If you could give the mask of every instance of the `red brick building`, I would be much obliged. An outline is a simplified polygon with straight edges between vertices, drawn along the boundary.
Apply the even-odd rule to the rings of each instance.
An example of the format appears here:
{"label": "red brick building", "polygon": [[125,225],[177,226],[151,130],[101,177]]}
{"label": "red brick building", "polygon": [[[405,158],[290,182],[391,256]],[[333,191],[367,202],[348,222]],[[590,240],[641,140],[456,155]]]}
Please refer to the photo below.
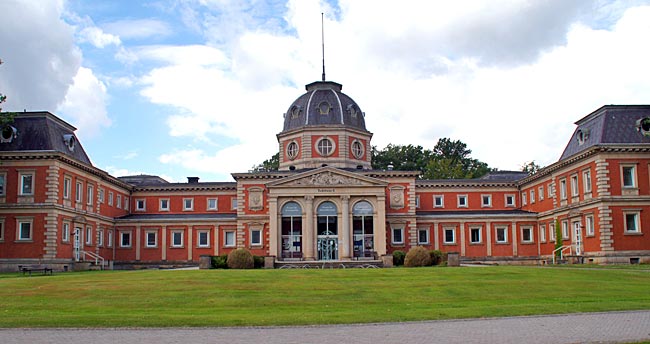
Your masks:
{"label": "red brick building", "polygon": [[[493,172],[481,178],[466,180],[420,180],[418,171],[371,170],[370,152],[372,134],[365,127],[365,116],[356,102],[342,92],[340,84],[325,81],[308,84],[307,92],[293,102],[284,116],[284,129],[277,135],[280,153],[280,171],[232,174],[235,182],[200,182],[198,178],[188,178],[188,183],[170,183],[156,176],[143,175],[116,178],[93,166],[75,135],[75,128],[48,112],[19,113],[13,123],[0,129],[0,269],[14,271],[19,264],[47,264],[62,270],[101,259],[122,266],[197,264],[200,255],[219,255],[244,246],[254,254],[273,258],[276,264],[312,261],[352,262],[362,260],[385,262],[394,250],[406,251],[415,246],[459,253],[462,261],[539,264],[552,258],[556,240],[562,240],[565,254],[586,262],[607,263],[650,262],[650,237],[644,233],[650,229],[650,105],[604,106],[576,122],[576,129],[559,161],[530,176],[521,172]],[[561,227],[561,237],[556,239],[555,224]]]}

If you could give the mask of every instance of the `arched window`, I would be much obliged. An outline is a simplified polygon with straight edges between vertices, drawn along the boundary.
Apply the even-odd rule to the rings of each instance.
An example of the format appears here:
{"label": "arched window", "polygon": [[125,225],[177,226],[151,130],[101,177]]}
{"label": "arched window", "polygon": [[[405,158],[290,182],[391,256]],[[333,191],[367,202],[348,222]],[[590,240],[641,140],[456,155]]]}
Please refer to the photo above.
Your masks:
{"label": "arched window", "polygon": [[295,202],[288,202],[281,208],[282,224],[282,250],[281,254],[283,259],[298,259],[302,258],[302,210],[300,205]]}
{"label": "arched window", "polygon": [[318,260],[333,260],[338,258],[338,235],[337,212],[337,208],[334,203],[327,201],[320,204],[317,209],[317,231],[318,239],[317,243],[318,255]]}
{"label": "arched window", "polygon": [[373,216],[374,210],[372,205],[366,201],[360,201],[354,204],[352,211],[353,215],[353,248],[355,257],[374,257],[374,243]]}

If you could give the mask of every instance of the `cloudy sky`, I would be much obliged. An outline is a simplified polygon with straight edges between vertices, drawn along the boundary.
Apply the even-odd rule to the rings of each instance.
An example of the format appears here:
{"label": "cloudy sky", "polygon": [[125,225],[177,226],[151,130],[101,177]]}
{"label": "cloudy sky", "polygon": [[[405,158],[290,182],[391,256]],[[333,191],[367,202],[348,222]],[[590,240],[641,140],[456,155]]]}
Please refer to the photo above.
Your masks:
{"label": "cloudy sky", "polygon": [[374,133],[372,144],[382,148],[388,144],[418,144],[431,149],[441,136],[461,140],[473,150],[473,156],[500,170],[516,169],[529,160],[545,166],[558,160],[574,129],[574,122],[605,104],[650,104],[650,1],[529,0],[401,1],[359,0],[232,1],[226,0],[1,0],[0,5],[0,60],[0,92],[8,96],[4,111],[45,110],[55,113],[78,128],[77,134],[96,167],[118,176],[143,173],[160,175],[171,181],[184,181],[186,176],[200,176],[202,181],[228,181],[232,172],[244,172],[274,154],[278,148],[275,135],[282,129],[283,115],[293,100],[305,92],[304,85],[321,79],[321,12],[325,12],[325,34],[327,79],[343,84],[343,91],[354,99],[366,114],[367,128]]}

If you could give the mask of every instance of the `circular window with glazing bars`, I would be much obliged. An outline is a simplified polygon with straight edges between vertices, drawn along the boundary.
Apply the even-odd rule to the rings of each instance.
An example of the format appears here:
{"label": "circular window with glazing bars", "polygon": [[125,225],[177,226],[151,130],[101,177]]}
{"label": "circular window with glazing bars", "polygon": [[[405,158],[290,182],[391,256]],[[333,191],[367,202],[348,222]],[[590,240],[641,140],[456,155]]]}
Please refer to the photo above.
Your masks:
{"label": "circular window with glazing bars", "polygon": [[293,159],[297,158],[299,151],[299,147],[297,143],[298,142],[292,141],[287,146],[286,152],[287,156],[290,160],[295,160]]}
{"label": "circular window with glazing bars", "polygon": [[332,154],[334,150],[334,145],[333,141],[326,137],[322,137],[317,143],[317,147],[318,153],[322,156],[328,156]]}
{"label": "circular window with glazing bars", "polygon": [[355,158],[360,159],[362,158],[364,153],[364,149],[363,145],[360,141],[356,140],[353,140],[352,144],[351,142],[351,150],[352,154]]}

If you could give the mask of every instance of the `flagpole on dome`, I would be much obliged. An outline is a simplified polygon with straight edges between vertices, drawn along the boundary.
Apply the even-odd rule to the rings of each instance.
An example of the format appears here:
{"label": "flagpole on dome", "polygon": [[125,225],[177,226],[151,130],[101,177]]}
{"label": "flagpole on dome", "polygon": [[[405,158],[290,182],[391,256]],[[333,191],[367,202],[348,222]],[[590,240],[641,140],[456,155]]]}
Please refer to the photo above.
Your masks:
{"label": "flagpole on dome", "polygon": [[325,64],[324,45],[324,14],[322,11],[321,16],[321,20],[322,46],[322,66],[323,70],[322,75],[322,81],[324,81],[326,80],[325,73]]}

